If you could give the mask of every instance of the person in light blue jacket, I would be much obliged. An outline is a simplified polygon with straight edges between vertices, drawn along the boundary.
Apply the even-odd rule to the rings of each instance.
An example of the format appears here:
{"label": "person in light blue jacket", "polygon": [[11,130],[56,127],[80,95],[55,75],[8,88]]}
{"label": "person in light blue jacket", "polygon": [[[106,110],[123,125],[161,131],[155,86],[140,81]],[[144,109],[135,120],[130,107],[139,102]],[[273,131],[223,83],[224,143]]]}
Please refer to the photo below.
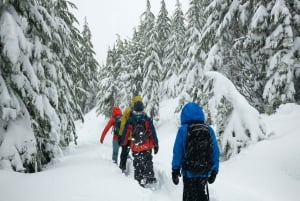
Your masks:
{"label": "person in light blue jacket", "polygon": [[181,125],[178,130],[173,149],[172,170],[172,179],[174,184],[177,185],[179,182],[179,178],[182,174],[183,178],[183,201],[208,201],[208,196],[205,192],[205,187],[208,181],[210,184],[214,182],[219,170],[219,158],[220,154],[219,149],[217,142],[215,133],[209,125],[208,127],[212,142],[213,150],[211,158],[212,166],[210,170],[206,173],[195,173],[188,170],[183,166],[186,158],[185,151],[186,141],[188,130],[189,124],[196,123],[205,124],[205,117],[204,113],[202,109],[198,104],[193,102],[188,102],[183,108],[181,112]]}

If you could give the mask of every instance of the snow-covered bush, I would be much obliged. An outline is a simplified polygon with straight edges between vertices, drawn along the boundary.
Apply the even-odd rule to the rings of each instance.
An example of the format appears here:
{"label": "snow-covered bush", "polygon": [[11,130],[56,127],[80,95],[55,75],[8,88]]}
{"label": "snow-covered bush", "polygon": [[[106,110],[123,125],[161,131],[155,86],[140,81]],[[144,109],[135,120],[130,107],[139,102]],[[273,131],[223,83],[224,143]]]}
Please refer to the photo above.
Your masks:
{"label": "snow-covered bush", "polygon": [[198,91],[198,96],[200,104],[204,108],[208,123],[214,126],[219,144],[223,159],[227,159],[233,155],[239,153],[243,147],[245,147],[250,144],[266,138],[265,126],[258,111],[249,104],[246,100],[237,90],[230,80],[218,72],[213,72],[211,71],[206,73],[203,80],[201,80],[202,85],[202,89]]}

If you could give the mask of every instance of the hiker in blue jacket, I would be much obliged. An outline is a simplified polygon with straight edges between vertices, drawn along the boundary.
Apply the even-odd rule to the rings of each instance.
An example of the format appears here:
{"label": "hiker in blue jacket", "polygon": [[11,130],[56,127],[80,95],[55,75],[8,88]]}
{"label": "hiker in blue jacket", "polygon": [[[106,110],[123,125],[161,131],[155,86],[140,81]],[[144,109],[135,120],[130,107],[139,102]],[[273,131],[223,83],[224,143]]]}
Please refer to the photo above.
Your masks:
{"label": "hiker in blue jacket", "polygon": [[218,146],[215,134],[212,128],[206,125],[206,127],[209,132],[211,139],[212,146],[211,163],[212,163],[208,172],[203,174],[204,173],[197,173],[187,170],[184,165],[186,158],[186,142],[188,131],[189,125],[193,123],[199,123],[205,125],[205,116],[203,111],[201,107],[195,103],[191,102],[186,104],[183,108],[181,112],[181,126],[178,130],[173,149],[172,170],[172,179],[174,184],[177,185],[179,182],[179,178],[182,174],[183,178],[183,201],[209,201],[208,193],[209,192],[205,193],[205,186],[209,183],[213,183],[215,179],[219,169],[219,155],[220,155]]}

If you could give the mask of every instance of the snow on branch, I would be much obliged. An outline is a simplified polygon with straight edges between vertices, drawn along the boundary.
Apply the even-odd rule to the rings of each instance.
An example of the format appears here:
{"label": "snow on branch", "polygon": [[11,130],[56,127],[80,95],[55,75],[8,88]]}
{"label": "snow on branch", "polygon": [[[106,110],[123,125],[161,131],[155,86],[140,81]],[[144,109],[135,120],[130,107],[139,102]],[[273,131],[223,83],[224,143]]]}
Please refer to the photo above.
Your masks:
{"label": "snow on branch", "polygon": [[221,74],[217,72],[206,72],[203,82],[202,89],[198,97],[201,97],[201,105],[203,105],[208,115],[208,122],[212,124],[215,128],[216,133],[223,158],[227,159],[233,155],[239,153],[241,149],[252,143],[255,143],[266,138],[265,126],[258,111],[249,104],[246,100],[237,90],[231,81]]}

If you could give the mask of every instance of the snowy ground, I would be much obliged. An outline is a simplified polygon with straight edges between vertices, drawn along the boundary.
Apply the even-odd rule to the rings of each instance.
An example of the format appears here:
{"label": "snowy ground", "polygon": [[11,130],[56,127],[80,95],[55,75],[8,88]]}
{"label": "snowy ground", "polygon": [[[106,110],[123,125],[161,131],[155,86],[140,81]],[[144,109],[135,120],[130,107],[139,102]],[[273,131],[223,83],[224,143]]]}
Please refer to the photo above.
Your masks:
{"label": "snowy ground", "polygon": [[[34,174],[25,174],[0,170],[0,201],[114,201],[118,200],[127,201],[180,201],[182,197],[182,181],[177,187],[171,183],[171,166],[172,148],[178,125],[178,116],[173,114],[174,108],[177,102],[172,100],[161,104],[161,119],[157,127],[157,131],[160,143],[160,149],[157,155],[154,155],[154,164],[155,172],[160,182],[158,190],[142,189],[133,178],[132,168],[129,175],[125,176],[111,160],[111,146],[112,136],[108,133],[103,144],[99,144],[99,136],[107,120],[96,116],[95,109],[86,116],[84,124],[77,124],[79,139],[79,146],[73,145],[65,152],[65,156],[50,166],[45,171]],[[209,186],[211,201],[300,201],[300,134],[298,129],[300,116],[300,105],[288,104],[281,107],[274,116],[263,116],[269,133],[273,133],[268,140],[252,145],[241,153],[228,161],[220,163],[220,172],[215,183]]]}

